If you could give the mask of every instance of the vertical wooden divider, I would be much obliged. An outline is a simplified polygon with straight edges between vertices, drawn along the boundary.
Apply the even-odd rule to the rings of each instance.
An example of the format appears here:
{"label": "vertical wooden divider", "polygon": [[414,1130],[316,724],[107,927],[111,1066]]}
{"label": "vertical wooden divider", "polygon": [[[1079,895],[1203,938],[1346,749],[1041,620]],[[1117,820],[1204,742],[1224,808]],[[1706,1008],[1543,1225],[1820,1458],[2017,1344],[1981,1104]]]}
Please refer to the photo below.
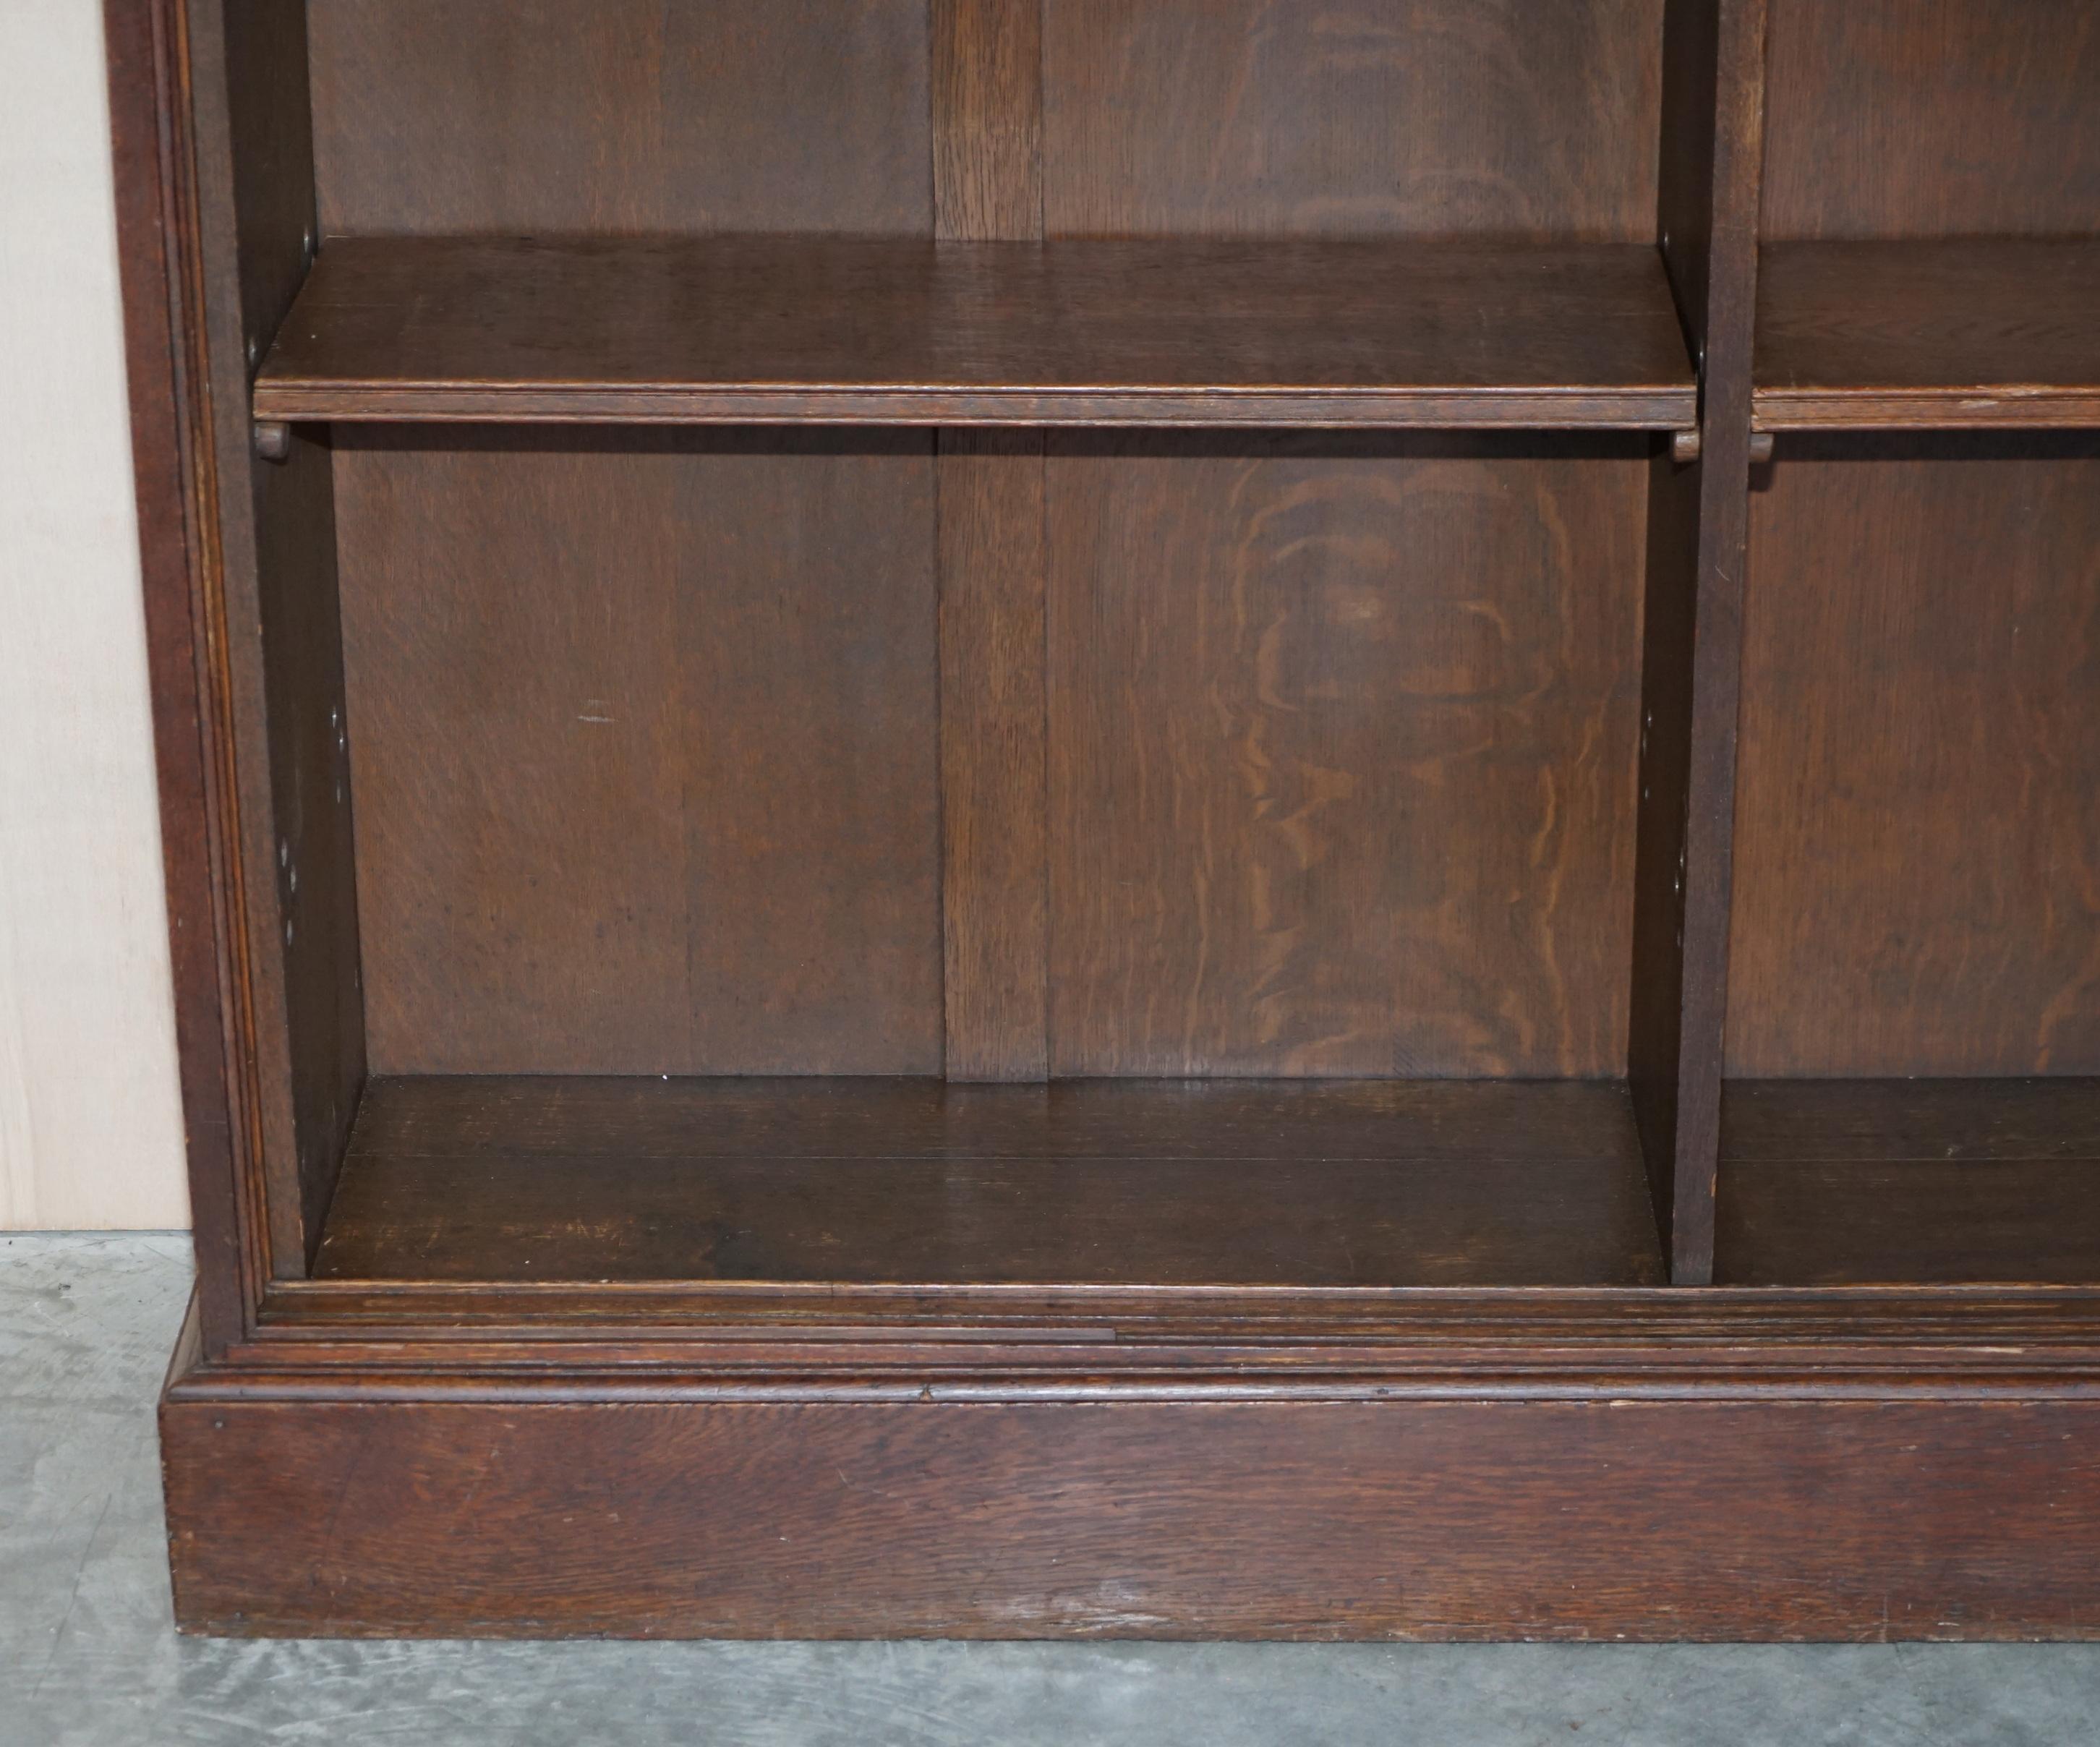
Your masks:
{"label": "vertical wooden divider", "polygon": [[[938,443],[941,762],[946,1073],[951,1081],[1041,1081],[1048,1075],[1044,446],[1041,432],[942,430]],[[945,241],[1036,240],[1042,236],[1040,0],[933,0],[933,149],[936,236]]]}
{"label": "vertical wooden divider", "polygon": [[1746,553],[1758,216],[1762,165],[1766,0],[1670,0],[1665,24],[1662,171],[1658,196],[1661,243],[1681,311],[1701,361],[1701,460],[1679,469],[1663,444],[1652,464],[1643,640],[1643,721],[1629,1069],[1648,1173],[1674,1283],[1697,1286],[1712,1281],[1744,584]]}

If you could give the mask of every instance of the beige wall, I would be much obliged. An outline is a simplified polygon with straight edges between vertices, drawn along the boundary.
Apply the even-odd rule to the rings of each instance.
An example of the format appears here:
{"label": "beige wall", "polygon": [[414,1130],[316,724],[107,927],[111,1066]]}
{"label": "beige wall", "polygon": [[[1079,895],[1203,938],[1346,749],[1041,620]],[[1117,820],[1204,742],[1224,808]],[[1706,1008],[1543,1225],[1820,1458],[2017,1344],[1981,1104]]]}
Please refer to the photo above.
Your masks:
{"label": "beige wall", "polygon": [[165,1228],[187,1224],[121,357],[99,0],[0,0],[0,1229]]}

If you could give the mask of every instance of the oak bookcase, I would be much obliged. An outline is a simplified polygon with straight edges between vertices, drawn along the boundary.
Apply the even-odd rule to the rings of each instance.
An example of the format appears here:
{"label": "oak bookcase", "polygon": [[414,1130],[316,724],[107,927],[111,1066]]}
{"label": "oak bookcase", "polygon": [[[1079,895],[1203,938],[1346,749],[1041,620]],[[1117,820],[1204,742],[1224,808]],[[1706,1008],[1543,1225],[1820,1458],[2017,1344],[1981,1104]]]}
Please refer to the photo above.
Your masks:
{"label": "oak bookcase", "polygon": [[2100,13],[2071,0],[107,0],[140,512],[200,1277],[161,1411],[177,1612],[220,1633],[1745,1637],[2100,1635]]}

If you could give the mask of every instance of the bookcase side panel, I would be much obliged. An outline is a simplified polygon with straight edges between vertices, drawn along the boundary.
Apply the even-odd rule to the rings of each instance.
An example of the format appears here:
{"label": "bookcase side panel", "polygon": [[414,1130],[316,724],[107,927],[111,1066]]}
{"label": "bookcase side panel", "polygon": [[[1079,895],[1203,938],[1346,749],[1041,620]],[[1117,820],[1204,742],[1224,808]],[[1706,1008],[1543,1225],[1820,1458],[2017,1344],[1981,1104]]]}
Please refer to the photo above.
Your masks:
{"label": "bookcase side panel", "polygon": [[245,0],[196,0],[187,15],[196,158],[196,243],[211,422],[205,562],[214,568],[230,706],[241,872],[227,894],[240,919],[246,953],[235,970],[236,1000],[256,1075],[270,1270],[281,1278],[304,1273],[340,1165],[366,1070],[329,454],[324,441],[302,436],[279,461],[258,456],[248,404],[249,374],[282,320],[305,271],[314,239],[314,193],[303,8]]}

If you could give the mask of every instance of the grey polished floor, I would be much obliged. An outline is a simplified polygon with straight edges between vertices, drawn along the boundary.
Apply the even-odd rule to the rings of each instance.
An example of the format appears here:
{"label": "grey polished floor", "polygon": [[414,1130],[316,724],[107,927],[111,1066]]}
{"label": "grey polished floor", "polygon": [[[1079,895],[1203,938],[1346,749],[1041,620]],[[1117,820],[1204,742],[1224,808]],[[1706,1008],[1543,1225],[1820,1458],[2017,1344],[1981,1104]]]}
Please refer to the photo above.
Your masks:
{"label": "grey polished floor", "polygon": [[546,1743],[1013,1744],[2069,1744],[2100,1740],[2100,1647],[1593,1648],[1551,1647],[241,1643],[177,1639],[170,1624],[151,1405],[188,1286],[187,1242],[166,1236],[0,1237],[0,1742],[8,1747],[113,1743],[425,1743],[451,1747]]}

